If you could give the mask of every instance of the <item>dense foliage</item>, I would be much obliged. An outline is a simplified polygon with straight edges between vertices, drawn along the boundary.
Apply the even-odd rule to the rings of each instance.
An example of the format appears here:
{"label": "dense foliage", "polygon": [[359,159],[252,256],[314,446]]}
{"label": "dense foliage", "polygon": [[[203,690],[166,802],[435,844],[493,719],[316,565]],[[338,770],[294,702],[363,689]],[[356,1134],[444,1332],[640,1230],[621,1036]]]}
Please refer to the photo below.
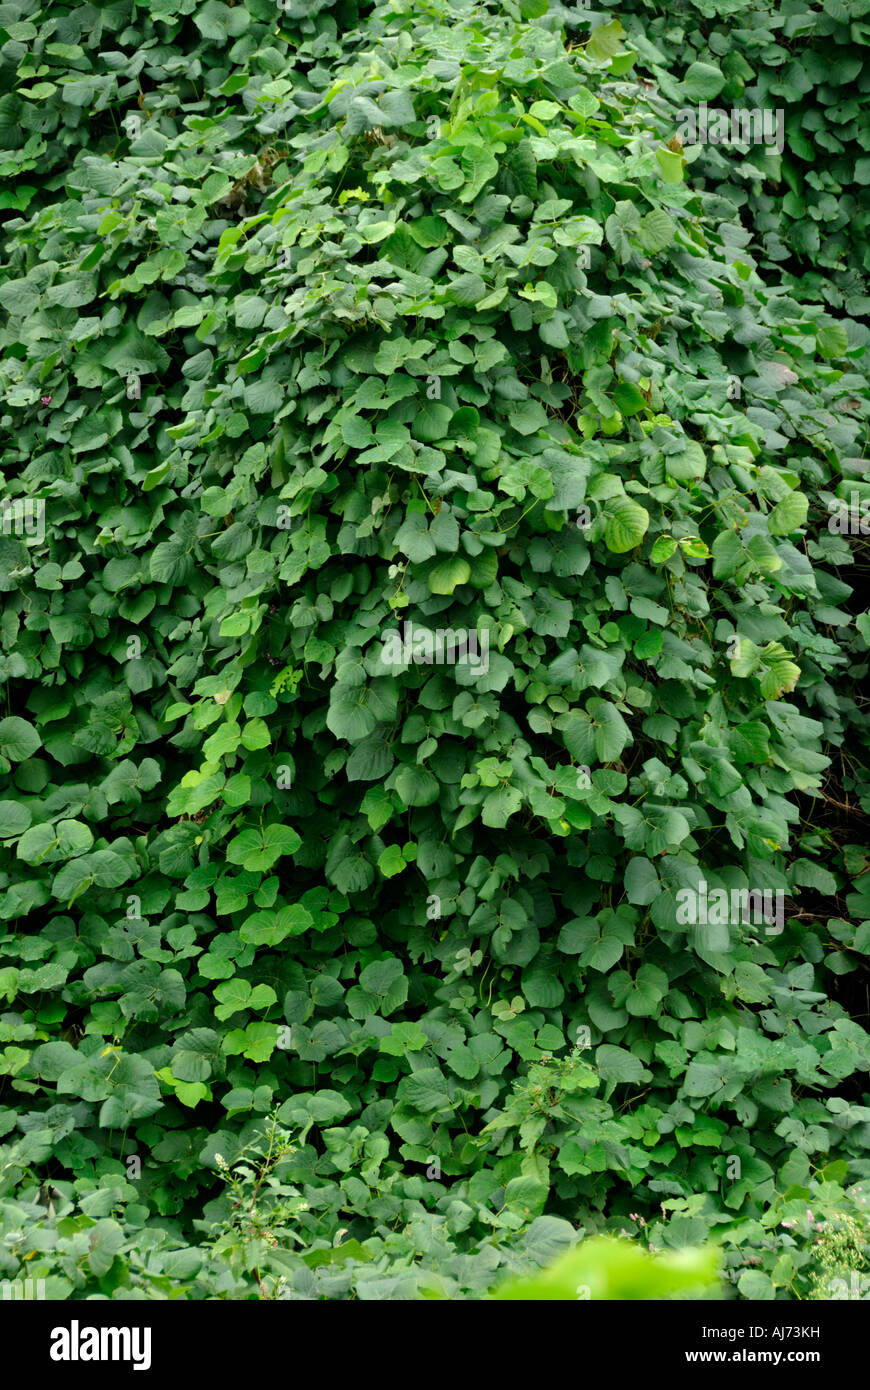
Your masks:
{"label": "dense foliage", "polygon": [[615,7],[639,52],[639,62],[673,110],[705,100],[714,107],[757,105],[781,111],[785,145],[781,156],[775,148],[755,147],[745,159],[729,159],[713,144],[696,151],[691,178],[727,186],[726,193],[752,225],[764,263],[773,268],[786,262],[799,277],[799,298],[823,301],[852,315],[866,315],[870,304],[865,293],[870,262],[867,186],[870,182],[870,68],[866,65],[870,38],[869,0],[826,0],[812,6],[803,0],[768,1],[731,0],[713,5],[706,0],[679,0],[666,6],[642,0],[620,0]]}
{"label": "dense foliage", "polygon": [[[601,12],[532,0],[517,3],[134,0],[75,7],[0,3],[2,275],[0,341],[3,446],[0,995],[0,1277],[45,1277],[49,1297],[482,1297],[508,1272],[524,1277],[588,1232],[638,1238],[656,1252],[721,1241],[727,1289],[749,1298],[831,1297],[830,1278],[862,1271],[868,1244],[867,976],[870,934],[866,678],[870,623],[855,577],[866,571],[867,326],[866,151],[865,0],[654,7],[630,0]],[[687,147],[675,134],[681,108],[739,98],[746,106],[785,105],[785,150]],[[683,910],[725,896],[779,905],[765,917]],[[473,634],[477,660],[443,660],[443,632]]]}

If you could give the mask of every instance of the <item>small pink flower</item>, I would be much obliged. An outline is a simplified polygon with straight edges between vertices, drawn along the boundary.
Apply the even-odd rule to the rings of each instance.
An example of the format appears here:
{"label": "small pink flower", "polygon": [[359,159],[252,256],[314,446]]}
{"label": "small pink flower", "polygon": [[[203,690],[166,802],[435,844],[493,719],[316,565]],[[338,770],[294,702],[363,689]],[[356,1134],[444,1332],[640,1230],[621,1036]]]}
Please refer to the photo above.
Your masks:
{"label": "small pink flower", "polygon": [[41,403],[46,406],[50,404],[52,399],[51,395],[41,396]]}
{"label": "small pink flower", "polygon": [[807,1218],[811,1225],[814,1221],[813,1215],[810,1209],[807,1209]]}

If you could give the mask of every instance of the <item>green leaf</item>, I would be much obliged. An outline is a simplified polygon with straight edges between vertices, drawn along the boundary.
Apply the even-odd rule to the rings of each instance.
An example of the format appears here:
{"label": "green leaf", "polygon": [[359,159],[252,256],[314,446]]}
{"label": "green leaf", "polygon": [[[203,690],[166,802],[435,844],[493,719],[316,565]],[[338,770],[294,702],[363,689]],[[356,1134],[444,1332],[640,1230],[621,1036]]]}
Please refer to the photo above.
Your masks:
{"label": "green leaf", "polygon": [[618,496],[608,500],[605,509],[606,522],[605,531],[605,544],[611,552],[621,554],[634,549],[641,543],[649,525],[649,514],[644,507],[625,496]]}
{"label": "green leaf", "polygon": [[441,561],[430,570],[427,576],[427,582],[430,592],[436,594],[449,595],[453,593],[457,587],[468,582],[471,575],[471,568],[467,561],[458,556]]}
{"label": "green leaf", "polygon": [[93,834],[86,825],[76,820],[59,820],[55,825],[39,824],[25,832],[18,844],[16,855],[30,865],[66,859],[85,852],[93,843]]}
{"label": "green leaf", "polygon": [[761,693],[765,699],[779,699],[784,694],[793,691],[801,674],[800,667],[790,659],[788,654],[779,643],[769,643],[759,654],[765,669],[760,681]]}
{"label": "green leaf", "polygon": [[452,1104],[446,1085],[445,1079],[438,1068],[423,1068],[401,1081],[397,1094],[404,1103],[421,1113],[426,1114],[451,1108]]}
{"label": "green leaf", "polygon": [[393,781],[393,785],[404,806],[428,806],[437,801],[440,791],[438,780],[424,768],[414,764],[406,764],[399,769]]}
{"label": "green leaf", "polygon": [[807,496],[794,490],[775,505],[768,518],[768,528],[772,535],[786,535],[797,530],[806,524],[809,505],[809,500]]}
{"label": "green leaf", "polygon": [[416,413],[411,426],[411,431],[415,439],[425,442],[433,443],[446,438],[453,412],[446,406],[437,402],[428,402]]}
{"label": "green leaf", "polygon": [[738,1281],[738,1287],[742,1296],[746,1299],[754,1301],[773,1301],[776,1296],[774,1285],[770,1278],[764,1271],[751,1269],[743,1271]]}
{"label": "green leaf", "polygon": [[846,330],[842,323],[835,321],[831,321],[818,328],[816,333],[819,355],[828,360],[843,357],[848,349],[848,338]]}
{"label": "green leaf", "polygon": [[230,863],[239,864],[246,870],[261,870],[271,867],[279,857],[297,852],[302,843],[301,837],[291,828],[283,825],[271,824],[262,831],[251,829],[244,830],[230,841],[227,846],[226,857]]}
{"label": "green leaf", "polygon": [[390,845],[380,855],[377,862],[380,872],[387,878],[391,878],[402,872],[406,867],[406,862],[402,855],[400,847],[396,845]]}
{"label": "green leaf", "polygon": [[641,905],[647,905],[655,900],[662,890],[655,868],[648,859],[634,855],[629,861],[626,872],[625,881],[626,894],[629,902]]}
{"label": "green leaf", "polygon": [[719,95],[726,83],[726,78],[717,65],[703,61],[695,61],[689,65],[682,82],[683,93],[691,102],[709,101]]}
{"label": "green leaf", "polygon": [[0,754],[14,762],[21,762],[31,757],[41,745],[42,741],[37,729],[30,723],[21,717],[13,715],[0,720]]}
{"label": "green leaf", "polygon": [[683,177],[684,161],[682,155],[664,147],[658,147],[655,153],[661,172],[662,177],[665,182],[671,184],[682,183]]}
{"label": "green leaf", "polygon": [[588,707],[595,726],[594,745],[597,760],[603,763],[614,762],[619,758],[623,750],[632,740],[629,728],[622,716],[614,705],[601,699],[594,699],[589,702]]}
{"label": "green leaf", "polygon": [[614,387],[613,398],[620,411],[625,415],[631,416],[637,414],[646,408],[646,401],[637,387],[630,383],[620,382]]}
{"label": "green leaf", "polygon": [[18,836],[28,829],[32,819],[31,809],[16,800],[0,800],[0,837],[8,839]]}
{"label": "green leaf", "polygon": [[602,1079],[619,1083],[639,1083],[647,1075],[640,1060],[626,1049],[608,1044],[604,1044],[596,1049],[595,1062]]}
{"label": "green leaf", "polygon": [[674,223],[668,214],[662,209],[654,209],[641,218],[638,231],[639,239],[644,249],[651,254],[655,254],[663,250],[673,242],[675,234]]}
{"label": "green leaf", "polygon": [[517,1176],[508,1182],[505,1189],[505,1204],[508,1209],[524,1219],[540,1216],[549,1194],[549,1186],[533,1176]]}
{"label": "green leaf", "polygon": [[586,45],[586,53],[594,62],[606,62],[619,51],[624,31],[622,26],[618,19],[593,29],[591,36]]}
{"label": "green leaf", "polygon": [[466,183],[459,195],[460,202],[471,202],[477,197],[484,185],[497,175],[499,166],[495,156],[486,147],[475,145],[465,146],[461,159],[461,166],[466,177]]}

